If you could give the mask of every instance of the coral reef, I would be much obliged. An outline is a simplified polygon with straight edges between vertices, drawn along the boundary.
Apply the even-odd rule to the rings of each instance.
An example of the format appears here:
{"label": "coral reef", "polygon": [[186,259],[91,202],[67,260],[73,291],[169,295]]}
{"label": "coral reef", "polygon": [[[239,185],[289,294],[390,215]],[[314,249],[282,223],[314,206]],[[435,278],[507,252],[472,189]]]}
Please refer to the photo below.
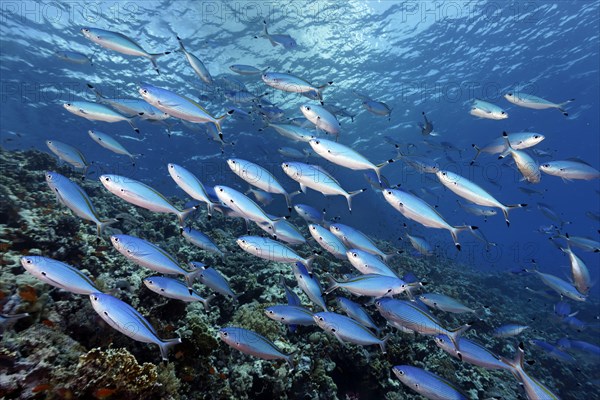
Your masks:
{"label": "coral reef", "polygon": [[[291,287],[297,286],[289,265],[264,261],[240,251],[234,239],[246,231],[242,223],[217,215],[209,222],[203,209],[189,221],[192,226],[210,235],[228,255],[222,259],[192,246],[180,237],[176,219],[136,208],[107,193],[94,178],[78,181],[90,196],[100,215],[119,218],[120,223],[108,228],[105,236],[98,241],[94,225],[75,216],[67,209],[57,204],[44,179],[44,170],[55,170],[76,180],[81,178],[46,154],[37,151],[9,152],[0,150],[0,199],[0,304],[5,315],[27,312],[32,316],[17,321],[3,336],[0,345],[0,398],[76,398],[109,397],[129,399],[159,398],[170,399],[418,399],[417,395],[402,385],[390,372],[391,366],[404,363],[426,368],[455,383],[473,398],[483,398],[493,393],[504,398],[516,398],[521,390],[508,372],[486,370],[464,364],[437,348],[430,337],[405,334],[394,330],[385,355],[375,346],[344,345],[315,327],[301,327],[294,333],[263,315],[265,306],[285,302],[285,295],[278,283],[282,274]],[[404,255],[394,258],[390,265],[400,273],[412,272],[428,283],[426,291],[437,291],[456,298],[474,308],[490,307],[480,319],[465,315],[434,313],[451,329],[474,319],[474,326],[466,336],[481,342],[494,352],[511,358],[518,340],[528,340],[543,332],[545,340],[556,340],[565,335],[559,326],[548,326],[553,302],[523,290],[524,285],[539,286],[535,278],[483,273],[441,257],[417,258]],[[189,304],[164,298],[146,289],[141,279],[154,273],[131,263],[115,251],[106,237],[112,232],[123,232],[152,241],[177,257],[182,264],[192,260],[205,262],[227,277],[234,291],[241,294],[237,302],[217,294],[208,312],[198,303]],[[182,343],[171,351],[169,362],[161,362],[156,345],[137,342],[110,328],[96,315],[86,296],[79,296],[50,287],[25,272],[18,261],[23,254],[40,254],[78,267],[102,289],[132,305],[145,316],[163,338],[182,337]],[[579,372],[569,365],[558,363],[529,345],[526,356],[541,361],[525,368],[567,399],[585,398],[586,383],[595,378],[593,365],[581,364]],[[291,373],[284,361],[267,361],[244,355],[217,340],[218,327],[231,325],[252,329],[273,341],[285,353],[295,353],[296,368]],[[532,326],[517,340],[492,338],[492,329],[510,321]],[[351,272],[347,264],[322,254],[315,264],[316,274]],[[578,308],[581,318],[591,319],[597,304],[591,301]],[[309,255],[314,248],[308,244],[297,247],[299,254]],[[384,327],[386,322],[367,305],[377,325]],[[581,339],[593,341],[594,330],[581,333]],[[199,283],[195,288],[204,296],[212,293]],[[291,219],[309,237],[301,220]],[[297,290],[305,305],[312,308],[307,298]],[[332,295],[327,298],[329,306],[335,309]]]}

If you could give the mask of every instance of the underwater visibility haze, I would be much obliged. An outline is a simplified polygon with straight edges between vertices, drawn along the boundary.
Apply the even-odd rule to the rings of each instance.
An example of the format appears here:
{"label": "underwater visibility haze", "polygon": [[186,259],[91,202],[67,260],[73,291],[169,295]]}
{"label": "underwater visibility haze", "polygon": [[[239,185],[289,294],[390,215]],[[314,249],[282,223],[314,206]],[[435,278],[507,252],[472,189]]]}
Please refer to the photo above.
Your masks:
{"label": "underwater visibility haze", "polygon": [[8,399],[488,399],[600,399],[600,121],[600,3],[596,1],[140,1],[52,2],[0,1],[0,331],[0,397]]}

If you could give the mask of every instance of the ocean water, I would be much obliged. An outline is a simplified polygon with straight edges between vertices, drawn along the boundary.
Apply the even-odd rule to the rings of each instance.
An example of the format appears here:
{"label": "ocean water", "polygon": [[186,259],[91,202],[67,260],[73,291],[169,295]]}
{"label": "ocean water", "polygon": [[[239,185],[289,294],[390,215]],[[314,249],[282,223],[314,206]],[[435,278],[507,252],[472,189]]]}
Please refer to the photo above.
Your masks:
{"label": "ocean water", "polygon": [[[453,225],[476,225],[489,244],[466,233],[459,234],[462,249],[458,252],[447,231],[427,228],[400,215],[366,180],[363,173],[334,164],[313,153],[301,161],[322,166],[333,175],[345,190],[369,189],[353,198],[351,214],[342,196],[325,196],[310,189],[292,200],[326,210],[326,217],[354,227],[380,242],[386,252],[402,248],[406,257],[428,265],[432,285],[446,283],[449,296],[464,295],[472,283],[466,277],[480,276],[477,299],[480,305],[492,306],[485,296],[488,289],[508,293],[497,307],[515,323],[539,313],[536,330],[524,338],[554,342],[562,336],[598,344],[598,285],[593,286],[585,303],[565,300],[588,319],[584,331],[553,328],[552,307],[561,297],[544,298],[539,292],[549,288],[531,275],[514,275],[511,271],[532,268],[570,280],[570,260],[550,237],[560,233],[600,240],[600,179],[568,181],[542,172],[540,184],[524,183],[510,156],[500,161],[497,155],[482,154],[472,166],[473,144],[483,146],[507,132],[538,132],[546,138],[533,149],[545,151],[542,155],[526,150],[538,163],[576,158],[600,169],[599,3],[594,1],[444,1],[440,2],[350,1],[343,2],[213,1],[157,1],[55,2],[1,1],[1,85],[0,140],[7,161],[13,151],[34,150],[50,153],[44,141],[54,139],[77,147],[91,163],[84,183],[108,200],[112,197],[97,181],[102,173],[131,177],[187,204],[191,200],[168,175],[167,163],[178,163],[193,172],[206,186],[227,185],[244,192],[249,186],[230,171],[225,160],[234,157],[250,160],[270,170],[290,193],[300,186],[281,171],[281,163],[290,161],[276,151],[285,146],[311,151],[309,144],[289,141],[268,127],[258,99],[243,103],[238,96],[228,99],[233,79],[243,83],[248,91],[280,108],[285,114],[276,124],[301,116],[300,106],[320,103],[299,94],[284,92],[265,85],[260,74],[244,76],[231,71],[230,64],[249,64],[263,71],[290,73],[318,86],[333,81],[323,92],[323,105],[338,105],[355,117],[338,116],[342,128],[337,141],[354,149],[376,164],[397,157],[396,143],[403,152],[436,160],[442,169],[450,170],[477,183],[504,204],[527,203],[526,207],[511,211],[509,228],[500,213],[486,218],[467,213],[457,203],[466,201],[443,187],[434,175],[420,173],[399,159],[381,170],[389,182],[422,197]],[[67,112],[63,103],[97,100],[86,84],[94,85],[107,98],[140,98],[138,88],[146,82],[196,100],[214,116],[236,109],[223,123],[224,146],[209,138],[206,124],[186,124],[171,117],[162,124],[135,118],[138,134],[125,122],[110,123],[85,119]],[[582,365],[527,351],[526,359],[537,358],[561,398],[598,398],[598,354],[588,357]],[[92,43],[81,34],[83,26],[119,32],[136,41],[149,53],[171,52],[155,60],[161,73],[157,74],[147,59],[125,55]],[[201,213],[202,226],[223,229],[227,248],[249,266],[257,259],[235,246],[235,237],[246,233],[242,225],[231,225],[220,217],[211,222]],[[536,110],[511,104],[503,96],[510,92],[530,93],[556,103],[576,99],[565,106],[568,117],[555,109]],[[112,135],[136,157],[134,166],[128,157],[111,153],[90,139],[86,131],[92,129]],[[500,120],[477,118],[469,113],[475,98],[501,106],[510,117]],[[202,60],[215,81],[212,86],[200,81],[179,49],[178,35],[188,51]],[[572,248],[589,269],[593,283],[600,279],[600,254]],[[385,103],[393,110],[388,118],[368,112],[355,92]],[[410,246],[405,233],[424,237],[435,250],[432,257],[421,256]],[[291,48],[271,44],[262,34],[264,19],[271,34],[289,34],[297,44]],[[11,311],[29,312],[38,319],[19,323],[11,334],[17,337],[44,318],[24,306]],[[77,64],[62,60],[54,53],[69,50],[89,56],[91,63]],[[283,196],[277,195],[264,210],[276,216],[288,215]],[[392,390],[374,378],[374,390],[360,390],[360,398],[374,398]],[[233,313],[230,303],[217,321],[208,321],[214,335]],[[341,359],[331,374],[339,389],[344,384],[343,365],[351,361]],[[422,111],[433,122],[435,135],[421,135]],[[114,197],[115,211],[104,199],[104,216],[113,217],[124,203]],[[171,396],[217,398],[216,393],[186,391]],[[222,359],[231,353],[221,341],[211,357]],[[396,383],[397,398],[410,398],[413,392]],[[548,218],[538,204],[548,205],[562,222]],[[9,397],[36,396],[24,385]],[[19,289],[7,281],[1,287],[7,297]],[[294,213],[291,220],[309,238],[303,222]],[[510,358],[506,345],[494,342],[495,350]],[[159,363],[155,348],[142,361]],[[64,170],[66,175],[80,183],[80,172]],[[313,327],[292,339],[297,342],[319,328]],[[302,254],[321,248],[312,240]],[[333,139],[307,123],[315,135]],[[174,246],[166,233],[159,244]],[[551,234],[539,232],[550,225],[558,226]],[[13,239],[3,233],[8,253]],[[258,397],[256,388],[245,392],[249,398]],[[334,260],[323,255],[320,268]],[[403,360],[387,359],[390,368]],[[248,357],[227,364],[250,363]],[[245,295],[245,303],[262,300]],[[539,193],[527,194],[518,188],[533,189]],[[101,252],[112,246],[106,237]],[[146,299],[133,295],[140,307]],[[301,393],[285,389],[281,396]],[[50,193],[42,178],[39,188]],[[337,392],[338,399],[355,394]],[[325,287],[324,270],[317,270]],[[132,235],[121,225],[115,226],[124,233]],[[506,373],[504,381],[517,382]],[[543,303],[545,310],[530,309]],[[436,373],[433,365],[420,364]],[[253,226],[251,234],[263,234]],[[445,273],[434,274],[438,265]],[[129,339],[118,342],[127,348]],[[183,380],[181,369],[174,374]]]}

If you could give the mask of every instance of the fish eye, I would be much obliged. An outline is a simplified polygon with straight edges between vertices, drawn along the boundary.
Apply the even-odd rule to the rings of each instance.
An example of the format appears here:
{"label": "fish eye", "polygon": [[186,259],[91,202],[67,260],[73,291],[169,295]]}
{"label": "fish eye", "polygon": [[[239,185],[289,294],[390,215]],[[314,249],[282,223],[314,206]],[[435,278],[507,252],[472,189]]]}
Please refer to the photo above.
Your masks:
{"label": "fish eye", "polygon": [[540,137],[539,135],[534,135],[535,140],[536,139]]}
{"label": "fish eye", "polygon": [[153,284],[153,281],[151,280],[146,281],[150,284]]}
{"label": "fish eye", "polygon": [[246,241],[245,240],[241,240],[242,243],[246,243]]}
{"label": "fish eye", "polygon": [[315,141],[316,144],[320,144],[320,141],[316,140],[318,141]]}
{"label": "fish eye", "polygon": [[115,242],[119,242],[119,240],[116,236],[114,239]]}
{"label": "fish eye", "polygon": [[222,334],[225,338],[226,336],[227,338],[228,334],[227,332],[223,332]]}
{"label": "fish eye", "polygon": [[324,318],[322,317],[318,317],[319,321],[324,321]]}
{"label": "fish eye", "polygon": [[71,103],[66,103],[66,106],[69,107],[71,106]]}
{"label": "fish eye", "polygon": [[506,114],[505,111],[502,111],[501,113],[502,115]]}
{"label": "fish eye", "polygon": [[380,303],[382,302],[379,301],[375,302],[376,307],[377,306],[380,306],[382,304]]}
{"label": "fish eye", "polygon": [[506,94],[509,96],[510,96],[514,95],[511,93]]}
{"label": "fish eye", "polygon": [[353,257],[358,257],[358,254],[356,253],[352,253]]}
{"label": "fish eye", "polygon": [[110,178],[109,177],[105,177],[105,181],[108,182],[110,181]]}
{"label": "fish eye", "polygon": [[308,106],[307,106],[304,108],[308,111],[310,111],[311,108]]}
{"label": "fish eye", "polygon": [[30,259],[26,259],[26,263],[29,264],[33,263],[32,262]]}
{"label": "fish eye", "polygon": [[221,188],[218,190],[221,192],[223,192],[223,189]]}
{"label": "fish eye", "polygon": [[99,299],[97,298],[99,297],[95,296],[94,295],[93,300],[97,301]]}
{"label": "fish eye", "polygon": [[275,313],[271,310],[270,310],[267,312],[271,315],[272,315]]}
{"label": "fish eye", "polygon": [[84,29],[83,28],[84,32],[89,32],[89,29],[85,28]]}

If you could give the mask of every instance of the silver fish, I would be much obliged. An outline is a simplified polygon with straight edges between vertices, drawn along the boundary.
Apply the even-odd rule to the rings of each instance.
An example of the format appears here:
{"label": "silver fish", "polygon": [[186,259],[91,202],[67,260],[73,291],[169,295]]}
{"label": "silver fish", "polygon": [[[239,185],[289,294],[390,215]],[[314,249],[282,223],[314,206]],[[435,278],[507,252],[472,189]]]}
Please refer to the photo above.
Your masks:
{"label": "silver fish", "polygon": [[92,281],[78,269],[62,262],[49,258],[38,256],[26,256],[21,258],[21,264],[27,271],[40,280],[55,287],[77,294],[87,295],[100,291]]}
{"label": "silver fish", "polygon": [[246,354],[268,360],[284,359],[293,371],[294,365],[293,354],[285,354],[272,342],[258,333],[243,328],[235,327],[226,327],[219,330],[219,338],[230,346]]}
{"label": "silver fish", "polygon": [[162,296],[179,300],[186,302],[193,302],[198,301],[202,303],[207,312],[209,308],[209,303],[214,297],[214,295],[206,298],[201,297],[199,293],[192,289],[182,282],[172,278],[156,276],[152,276],[144,279],[143,282],[146,287],[152,291]]}
{"label": "silver fish", "polygon": [[511,92],[504,95],[505,99],[514,104],[522,107],[539,110],[551,108],[555,108],[559,110],[564,116],[568,116],[568,114],[564,108],[564,106],[571,102],[572,102],[576,99],[571,99],[561,103],[554,103],[537,96],[520,92]]}
{"label": "silver fish", "polygon": [[382,339],[377,338],[373,333],[360,323],[348,317],[332,312],[322,312],[314,314],[313,318],[317,325],[326,332],[331,334],[343,344],[347,342],[362,345],[371,345],[376,344],[380,346],[382,353],[386,354],[386,345],[390,335],[388,335]]}

